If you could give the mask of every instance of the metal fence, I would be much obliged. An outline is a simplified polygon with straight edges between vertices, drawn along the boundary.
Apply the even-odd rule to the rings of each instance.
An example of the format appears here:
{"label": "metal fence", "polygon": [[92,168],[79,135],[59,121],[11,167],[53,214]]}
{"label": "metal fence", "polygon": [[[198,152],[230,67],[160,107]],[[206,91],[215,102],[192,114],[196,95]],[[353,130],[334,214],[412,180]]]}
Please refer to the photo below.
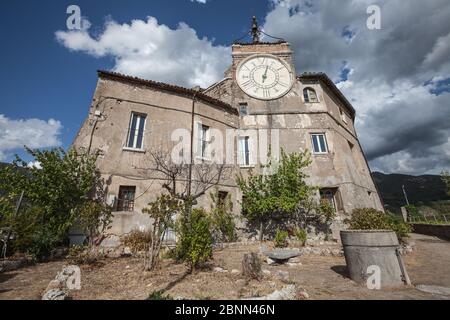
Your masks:
{"label": "metal fence", "polygon": [[450,214],[438,214],[440,215],[433,214],[425,215],[421,214],[417,214],[415,215],[410,215],[409,218],[409,222],[416,223],[431,223],[438,224],[440,223],[445,224],[449,224],[450,222]]}

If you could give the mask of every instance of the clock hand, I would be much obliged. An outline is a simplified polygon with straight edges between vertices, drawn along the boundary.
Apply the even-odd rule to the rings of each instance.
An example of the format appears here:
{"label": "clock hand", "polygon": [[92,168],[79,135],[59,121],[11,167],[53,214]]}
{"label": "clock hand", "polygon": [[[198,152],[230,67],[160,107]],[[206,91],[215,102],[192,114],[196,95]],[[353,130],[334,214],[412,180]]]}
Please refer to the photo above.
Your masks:
{"label": "clock hand", "polygon": [[262,77],[263,79],[263,84],[267,78],[268,65],[267,67],[266,65],[266,69],[265,72]]}

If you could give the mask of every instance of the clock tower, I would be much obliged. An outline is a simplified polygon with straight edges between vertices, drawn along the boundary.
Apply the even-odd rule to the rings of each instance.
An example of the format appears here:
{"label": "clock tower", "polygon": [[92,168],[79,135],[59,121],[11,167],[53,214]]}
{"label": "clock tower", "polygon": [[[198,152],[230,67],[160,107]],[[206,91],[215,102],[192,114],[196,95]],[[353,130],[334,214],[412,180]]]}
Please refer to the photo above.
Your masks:
{"label": "clock tower", "polygon": [[228,77],[232,79],[231,92],[231,105],[247,104],[250,109],[257,110],[265,109],[269,113],[267,109],[274,105],[278,101],[284,97],[290,95],[296,83],[296,73],[293,58],[293,53],[289,45],[286,41],[277,38],[278,42],[264,42],[260,41],[262,32],[259,28],[255,16],[253,20],[251,31],[252,42],[248,43],[235,42],[232,46],[232,65],[228,73]]}

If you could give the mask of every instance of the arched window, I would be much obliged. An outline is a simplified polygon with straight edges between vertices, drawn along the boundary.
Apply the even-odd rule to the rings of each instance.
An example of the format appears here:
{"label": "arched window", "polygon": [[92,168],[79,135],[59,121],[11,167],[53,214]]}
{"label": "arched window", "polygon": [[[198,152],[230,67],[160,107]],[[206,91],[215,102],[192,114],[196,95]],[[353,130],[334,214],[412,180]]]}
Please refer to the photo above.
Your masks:
{"label": "arched window", "polygon": [[307,104],[308,103],[318,102],[318,98],[315,90],[311,88],[308,87],[303,90],[304,100]]}

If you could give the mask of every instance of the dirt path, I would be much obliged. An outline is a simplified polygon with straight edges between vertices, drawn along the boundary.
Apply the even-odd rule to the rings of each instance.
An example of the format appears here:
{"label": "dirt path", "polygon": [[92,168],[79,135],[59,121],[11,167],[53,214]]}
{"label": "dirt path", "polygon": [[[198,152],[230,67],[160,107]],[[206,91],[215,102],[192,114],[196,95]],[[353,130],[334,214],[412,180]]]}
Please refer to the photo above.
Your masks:
{"label": "dirt path", "polygon": [[[167,293],[174,297],[182,297],[190,299],[237,299],[257,295],[265,295],[285,285],[274,275],[279,271],[288,271],[289,280],[308,292],[312,299],[450,299],[450,296],[446,296],[422,292],[411,286],[393,290],[370,290],[355,283],[346,277],[345,261],[343,257],[317,256],[312,255],[300,257],[301,265],[290,266],[270,266],[264,263],[262,268],[272,272],[263,281],[246,283],[239,274],[232,274],[232,269],[240,269],[243,254],[251,251],[259,252],[259,245],[229,248],[215,252],[211,268],[220,267],[229,271],[222,273],[210,271],[201,271],[191,275],[184,276],[187,267],[166,259],[159,270],[146,273],[142,271],[142,263],[140,259],[126,258],[105,260],[101,266],[91,268],[82,266],[82,290],[70,292],[73,299],[145,299],[152,292],[169,286]],[[413,234],[412,239],[416,245],[415,252],[404,257],[409,275],[414,285],[423,284],[450,287],[450,243],[433,237]],[[63,267],[64,261],[42,264],[12,272],[0,274],[0,300],[19,299],[39,299],[47,285]]]}
{"label": "dirt path", "polygon": [[408,255],[405,259],[410,277],[412,282],[416,285],[424,284],[429,285],[434,285],[446,287],[450,287],[450,242],[434,237],[416,234],[412,234],[411,239],[416,243],[416,249],[413,255]]}

